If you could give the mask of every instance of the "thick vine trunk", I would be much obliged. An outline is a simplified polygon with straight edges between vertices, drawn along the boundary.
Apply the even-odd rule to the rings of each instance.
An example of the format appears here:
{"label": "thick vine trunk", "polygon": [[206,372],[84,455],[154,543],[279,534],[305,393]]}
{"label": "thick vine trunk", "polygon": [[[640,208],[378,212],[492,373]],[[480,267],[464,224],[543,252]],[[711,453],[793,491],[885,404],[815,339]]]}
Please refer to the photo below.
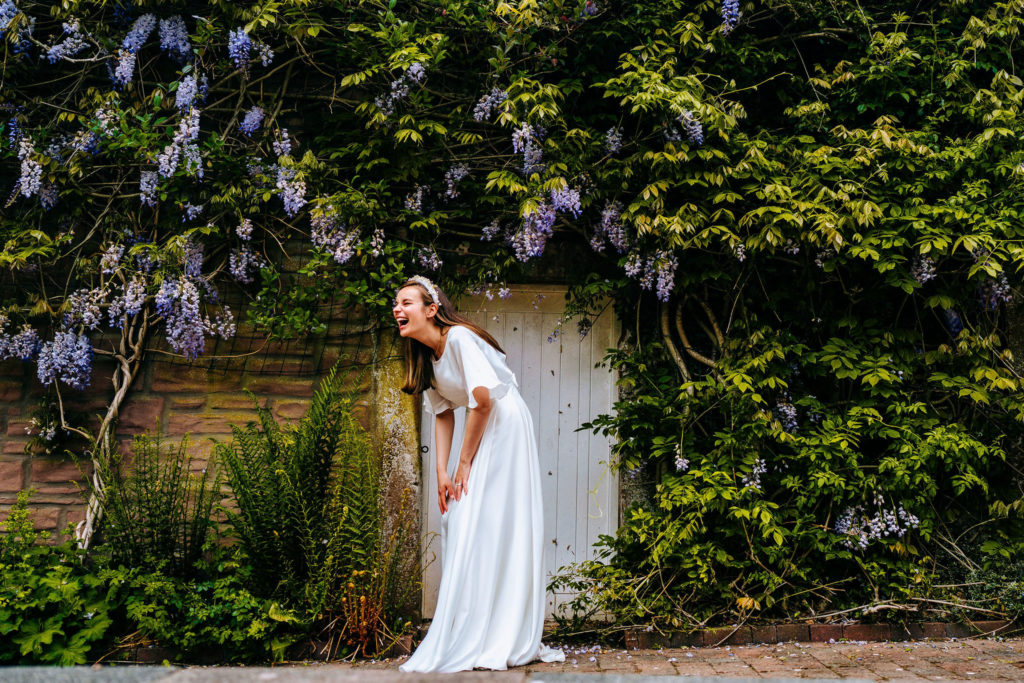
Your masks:
{"label": "thick vine trunk", "polygon": [[89,549],[103,513],[103,496],[105,485],[101,472],[110,461],[111,449],[111,432],[115,428],[120,409],[137,374],[144,356],[144,342],[149,326],[149,311],[144,311],[134,317],[132,321],[124,326],[117,351],[110,353],[117,364],[112,377],[114,393],[95,437],[91,452],[92,478],[85,519],[76,526],[75,535],[81,549]]}

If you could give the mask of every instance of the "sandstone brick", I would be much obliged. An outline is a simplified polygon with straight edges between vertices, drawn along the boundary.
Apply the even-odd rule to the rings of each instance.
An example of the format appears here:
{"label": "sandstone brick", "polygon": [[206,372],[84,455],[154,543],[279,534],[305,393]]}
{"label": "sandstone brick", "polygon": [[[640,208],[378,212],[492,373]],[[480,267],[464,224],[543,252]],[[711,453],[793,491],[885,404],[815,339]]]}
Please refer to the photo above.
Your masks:
{"label": "sandstone brick", "polygon": [[27,416],[23,418],[19,416],[17,417],[12,416],[8,419],[6,432],[7,436],[16,437],[24,437],[29,436],[33,427]]}
{"label": "sandstone brick", "polygon": [[206,403],[206,407],[210,410],[252,411],[255,416],[255,406],[252,400],[246,395],[239,392],[238,393],[222,394],[211,394],[207,396]]}
{"label": "sandstone brick", "polygon": [[153,366],[151,385],[152,391],[157,392],[190,393],[207,393],[217,391],[235,391],[241,388],[241,379],[237,373],[225,374],[208,372],[205,368],[195,367],[179,364],[158,363]]}
{"label": "sandstone brick", "polygon": [[0,461],[0,491],[21,491],[24,487],[24,461],[20,460],[12,461]]}
{"label": "sandstone brick", "polygon": [[9,455],[24,454],[27,446],[27,439],[9,439],[4,440],[2,450],[3,454]]}
{"label": "sandstone brick", "polygon": [[832,640],[841,640],[843,636],[843,626],[834,624],[811,624],[809,627],[809,638],[811,642],[828,642]]}
{"label": "sandstone brick", "polygon": [[272,411],[275,417],[280,420],[284,419],[291,420],[296,420],[302,418],[308,410],[311,401],[295,400],[275,400],[273,406]]}
{"label": "sandstone brick", "polygon": [[57,507],[37,507],[33,506],[31,510],[33,525],[36,530],[57,530],[61,508]]}
{"label": "sandstone brick", "polygon": [[20,400],[23,394],[23,388],[21,380],[11,379],[0,379],[0,403],[8,403]]}
{"label": "sandstone brick", "polygon": [[33,458],[31,462],[31,486],[41,493],[77,493],[80,489],[79,484],[90,471],[89,465],[82,465],[66,459],[46,458]]}
{"label": "sandstone brick", "polygon": [[76,525],[85,519],[86,515],[86,510],[85,505],[78,505],[76,506],[69,506],[66,511],[65,518],[65,524],[71,524]]}
{"label": "sandstone brick", "polygon": [[118,431],[155,431],[162,416],[165,403],[165,398],[158,396],[138,398],[131,399],[124,404],[121,409],[118,424]]}
{"label": "sandstone brick", "polygon": [[172,395],[168,397],[169,403],[169,411],[175,411],[184,410],[195,411],[204,408],[207,400],[205,396],[178,396]]}
{"label": "sandstone brick", "polygon": [[268,376],[259,376],[251,375],[246,378],[245,386],[258,397],[265,395],[282,396],[312,396],[317,383],[314,378],[304,379]]}
{"label": "sandstone brick", "polygon": [[231,424],[242,426],[255,418],[255,414],[250,412],[234,412],[224,411],[216,413],[178,414],[172,413],[167,422],[166,433],[171,436],[182,436],[186,434],[198,435],[231,434]]}
{"label": "sandstone brick", "polygon": [[884,641],[892,639],[892,632],[889,624],[850,624],[843,627],[843,637],[848,640],[869,641]]}

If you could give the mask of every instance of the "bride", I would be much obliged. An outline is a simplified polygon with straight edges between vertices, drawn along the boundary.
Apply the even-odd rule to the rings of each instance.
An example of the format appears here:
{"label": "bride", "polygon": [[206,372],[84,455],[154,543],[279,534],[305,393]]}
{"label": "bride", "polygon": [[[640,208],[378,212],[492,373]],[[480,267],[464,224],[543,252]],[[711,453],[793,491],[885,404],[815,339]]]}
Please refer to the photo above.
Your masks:
{"label": "bride", "polygon": [[[459,314],[441,290],[424,276],[413,276],[399,289],[392,313],[405,340],[406,380],[402,390],[408,393],[424,392],[426,408],[436,416],[438,503],[442,516],[442,576],[435,614],[424,640],[400,670],[408,672],[452,672],[481,668],[501,670],[535,661],[564,661],[564,654],[541,644],[544,614],[542,489],[538,457],[531,416],[497,341],[480,327]],[[456,406],[467,408],[465,431],[454,479],[449,476],[448,465],[454,430]]]}

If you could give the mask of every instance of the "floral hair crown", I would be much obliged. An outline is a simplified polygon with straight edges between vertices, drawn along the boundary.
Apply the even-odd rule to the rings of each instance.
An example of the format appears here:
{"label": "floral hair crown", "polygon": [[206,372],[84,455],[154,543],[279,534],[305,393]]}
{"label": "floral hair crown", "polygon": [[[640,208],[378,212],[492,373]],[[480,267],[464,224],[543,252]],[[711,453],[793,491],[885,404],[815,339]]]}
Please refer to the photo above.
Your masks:
{"label": "floral hair crown", "polygon": [[441,304],[436,286],[427,278],[421,275],[415,275],[409,278],[410,280],[419,284],[426,289],[432,300],[432,302],[440,307]]}

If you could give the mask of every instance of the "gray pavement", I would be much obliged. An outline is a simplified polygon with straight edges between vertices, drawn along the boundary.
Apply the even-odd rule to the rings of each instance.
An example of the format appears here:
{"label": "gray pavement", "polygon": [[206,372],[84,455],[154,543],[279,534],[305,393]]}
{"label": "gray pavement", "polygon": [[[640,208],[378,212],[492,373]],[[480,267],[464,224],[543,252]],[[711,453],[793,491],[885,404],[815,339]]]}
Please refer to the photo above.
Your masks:
{"label": "gray pavement", "polygon": [[[145,683],[159,681],[163,683],[288,683],[296,682],[309,683],[327,682],[336,683],[434,683],[455,678],[464,683],[643,683],[665,678],[661,676],[634,674],[509,672],[464,672],[457,674],[406,674],[393,670],[369,670],[333,665],[311,664],[274,667],[177,667],[124,665],[81,667],[0,667],[0,681],[6,683]],[[727,683],[814,683],[814,679],[779,678],[773,679],[730,678]],[[715,677],[685,676],[691,683],[722,683],[723,679]],[[849,683],[873,683],[862,679],[844,679]]]}

